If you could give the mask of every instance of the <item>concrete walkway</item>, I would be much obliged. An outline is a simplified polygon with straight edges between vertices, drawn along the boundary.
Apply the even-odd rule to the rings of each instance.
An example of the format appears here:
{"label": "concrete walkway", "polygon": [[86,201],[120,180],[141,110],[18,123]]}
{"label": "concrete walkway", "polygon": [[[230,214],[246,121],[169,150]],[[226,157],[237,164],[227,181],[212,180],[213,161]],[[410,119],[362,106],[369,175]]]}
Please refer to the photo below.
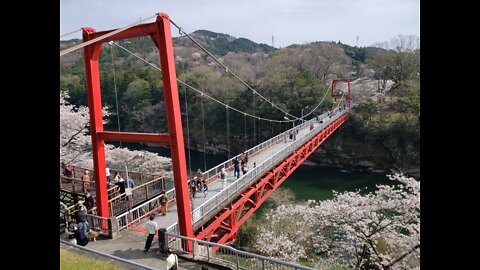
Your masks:
{"label": "concrete walkway", "polygon": [[[166,255],[160,254],[159,250],[158,239],[156,236],[148,253],[144,253],[144,247],[146,240],[144,234],[134,230],[126,229],[119,232],[119,236],[114,239],[97,239],[97,241],[91,241],[84,247],[126,259],[155,268],[162,270],[166,269]],[[185,260],[179,257],[179,269],[186,270],[200,270],[202,265],[191,261]],[[209,269],[215,269],[219,270],[225,268],[208,265]]]}

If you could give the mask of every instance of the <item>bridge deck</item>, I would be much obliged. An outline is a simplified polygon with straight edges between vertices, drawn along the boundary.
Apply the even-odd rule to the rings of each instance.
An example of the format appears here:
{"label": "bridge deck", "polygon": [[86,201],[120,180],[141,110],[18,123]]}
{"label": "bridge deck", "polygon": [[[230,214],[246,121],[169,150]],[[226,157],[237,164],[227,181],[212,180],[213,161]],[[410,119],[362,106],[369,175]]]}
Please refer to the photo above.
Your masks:
{"label": "bridge deck", "polygon": [[[222,190],[222,185],[218,174],[209,177],[208,192],[207,198],[206,196],[205,198],[203,192],[197,192],[195,198],[190,198],[190,203],[194,229],[200,225],[198,224],[205,221],[215,213],[207,213],[201,216],[199,216],[198,210],[200,205],[205,205],[205,202],[215,200],[223,189]],[[280,153],[284,149],[295,142],[295,140],[287,139],[286,143],[284,138],[288,135],[288,131],[282,135],[282,139],[255,153],[249,155],[248,167],[251,171],[254,167],[255,162],[257,166],[267,159]],[[179,233],[176,228],[171,227],[175,225],[178,221],[177,210],[176,204],[170,205],[166,216],[157,216],[155,220],[159,226],[159,228],[171,228],[169,231]],[[316,128],[321,125],[325,126],[342,115],[347,112],[343,112],[341,113],[337,113],[332,117],[333,119],[326,121],[322,124],[314,120],[309,121],[310,123],[305,123],[304,127],[296,127],[299,131],[295,138],[298,139],[311,132],[317,133],[320,132]],[[227,171],[227,183],[226,188],[236,181],[237,179],[233,174],[233,169],[230,167]],[[142,232],[145,220],[135,227]],[[257,179],[261,177],[264,173],[263,172],[253,176]],[[230,199],[234,199],[239,193],[231,194]],[[319,119],[327,119],[326,115],[322,115]],[[314,127],[314,129],[310,130],[311,123]]]}

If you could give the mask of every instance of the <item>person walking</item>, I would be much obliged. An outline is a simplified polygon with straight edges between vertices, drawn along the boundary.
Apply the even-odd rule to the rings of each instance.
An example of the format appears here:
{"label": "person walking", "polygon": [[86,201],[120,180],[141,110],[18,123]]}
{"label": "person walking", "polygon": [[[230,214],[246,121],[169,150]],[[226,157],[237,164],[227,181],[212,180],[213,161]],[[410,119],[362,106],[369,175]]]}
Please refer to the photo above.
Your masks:
{"label": "person walking", "polygon": [[90,187],[90,182],[89,171],[87,170],[85,170],[84,175],[83,174],[82,179],[84,187],[84,190],[85,194],[87,192],[89,187]]}
{"label": "person walking", "polygon": [[190,191],[191,189],[192,198],[195,198],[196,188],[196,177],[194,177],[194,179],[190,180]]}
{"label": "person walking", "polygon": [[167,208],[168,200],[167,196],[164,191],[162,191],[162,195],[160,199],[161,207],[160,211],[162,216],[165,216],[167,212]]}
{"label": "person walking", "polygon": [[107,164],[106,168],[106,172],[107,182],[108,186],[110,186],[112,181],[112,177],[110,173],[110,170]]}
{"label": "person walking", "polygon": [[245,175],[248,171],[249,167],[248,167],[247,163],[242,163],[242,167],[241,167],[243,175]]}
{"label": "person walking", "polygon": [[73,177],[73,173],[74,169],[72,164],[71,163],[67,163],[69,164],[67,165],[65,174],[67,174],[64,176],[71,178]]}
{"label": "person walking", "polygon": [[206,198],[208,193],[208,188],[207,184],[205,180],[203,180],[202,183],[202,187],[204,195],[204,198]]}
{"label": "person walking", "polygon": [[234,176],[237,176],[237,180],[240,176],[240,163],[238,159],[238,157],[237,157],[233,160],[234,168]]}
{"label": "person walking", "polygon": [[200,179],[201,180],[205,179],[204,178],[204,175],[202,171],[200,170],[202,169],[198,169],[196,173],[196,177]]}
{"label": "person walking", "polygon": [[156,216],[152,215],[149,217],[149,221],[146,222],[145,226],[144,226],[148,234],[147,239],[145,245],[144,252],[147,253],[148,253],[151,246],[153,240],[155,236],[155,232],[157,231],[157,227],[158,227],[157,223],[154,221],[155,217]]}
{"label": "person walking", "polygon": [[91,211],[95,204],[95,201],[93,197],[89,192],[86,193],[85,204],[84,202],[87,212],[88,213],[92,214],[92,211]]}
{"label": "person walking", "polygon": [[227,176],[226,178],[227,174],[225,168],[222,168],[220,175],[222,184],[222,188],[223,190],[226,186],[226,180]]}
{"label": "person walking", "polygon": [[62,172],[63,176],[67,176],[67,168],[65,162],[61,162],[61,164]]}
{"label": "person walking", "polygon": [[244,163],[248,163],[249,159],[248,151],[247,153],[246,151],[244,152],[243,161]]}
{"label": "person walking", "polygon": [[203,181],[201,178],[195,177],[196,181],[196,185],[197,191],[201,192],[203,189],[202,182],[203,184],[202,180]]}

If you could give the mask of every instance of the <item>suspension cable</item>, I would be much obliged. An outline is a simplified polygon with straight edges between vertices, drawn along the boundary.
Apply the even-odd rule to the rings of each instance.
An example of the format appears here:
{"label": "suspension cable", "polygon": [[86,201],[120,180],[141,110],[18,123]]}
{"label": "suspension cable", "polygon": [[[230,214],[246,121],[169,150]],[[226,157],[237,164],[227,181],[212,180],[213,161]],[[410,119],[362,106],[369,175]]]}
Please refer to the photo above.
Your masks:
{"label": "suspension cable", "polygon": [[187,138],[188,157],[189,173],[188,175],[192,175],[191,162],[191,156],[190,143],[189,136],[190,138],[189,131],[189,120],[188,107],[187,94],[187,90],[185,87],[184,99],[185,97],[185,106],[186,120]]}
{"label": "suspension cable", "polygon": [[329,93],[328,88],[325,92],[324,96],[323,97],[317,105],[308,113],[303,116],[303,118],[307,117],[308,116],[318,109],[318,108],[322,103],[324,100],[327,94]]}
{"label": "suspension cable", "polygon": [[[114,87],[115,95],[116,109],[117,117],[118,131],[121,132],[120,122],[119,115],[119,109],[118,102],[117,89],[116,82],[115,67],[113,55],[113,48],[112,43],[114,42],[110,42],[110,49],[111,55],[110,53],[112,63],[113,75]],[[122,141],[120,141],[120,147],[122,147]]]}
{"label": "suspension cable", "polygon": [[124,27],[111,32],[93,39],[79,44],[70,48],[64,50],[60,52],[60,56],[62,56],[66,54],[89,45],[96,42],[119,33],[139,24],[143,22],[151,19],[156,17],[158,15],[156,14],[147,18],[131,24]]}
{"label": "suspension cable", "polygon": [[62,38],[69,35],[76,33],[82,30],[81,28],[79,29],[78,29],[74,31],[61,35],[60,34],[60,38]]}
{"label": "suspension cable", "polygon": [[262,122],[258,121],[258,128],[257,135],[259,144],[262,140],[261,137],[261,123]]}
{"label": "suspension cable", "polygon": [[[253,131],[254,145],[257,145],[256,140],[256,122],[254,117],[253,122]],[[256,113],[255,95],[255,93],[253,93],[253,94],[253,115],[257,114]]]}
{"label": "suspension cable", "polygon": [[247,139],[246,124],[246,114],[244,114],[244,149],[247,149]]}
{"label": "suspension cable", "polygon": [[227,129],[227,139],[228,151],[228,155],[227,159],[230,159],[230,132],[229,115],[229,110],[228,110],[229,108],[227,104],[226,109],[226,113]]}
{"label": "suspension cable", "polygon": [[[215,98],[210,96],[204,92],[201,91],[181,80],[177,78],[177,82],[197,92],[198,93],[203,95],[211,100],[216,102],[222,105],[223,106],[228,105],[220,101]],[[229,107],[229,108],[239,113],[244,114],[245,114],[250,117],[265,121],[271,121],[280,123],[287,122],[291,122],[295,120],[281,120],[271,119],[255,116],[230,106]],[[155,65],[151,63],[122,46],[114,42],[113,43],[113,44],[124,50],[129,53],[133,56],[154,68],[160,71],[161,71],[161,69]]]}
{"label": "suspension cable", "polygon": [[178,28],[180,34],[186,35],[191,41],[199,47],[213,59],[225,69],[226,73],[230,73],[232,75],[237,79],[249,89],[253,91],[253,93],[258,95],[263,99],[274,107],[276,108],[287,115],[289,115],[295,119],[301,119],[285,111],[269,100],[267,99],[262,95],[243,80],[229,69],[229,68],[220,62],[215,56],[202,46],[199,42],[194,39],[180,27],[172,20],[170,18],[170,21],[174,26]]}
{"label": "suspension cable", "polygon": [[204,158],[204,172],[206,172],[206,143],[205,126],[205,122],[204,105],[204,100],[203,95],[204,97],[203,93],[201,96],[202,100],[201,104],[202,112],[202,123],[203,131],[204,147],[203,146],[204,154],[203,152]]}
{"label": "suspension cable", "polygon": [[270,137],[273,137],[274,131],[273,123],[271,122],[270,121],[271,127],[271,133]]}

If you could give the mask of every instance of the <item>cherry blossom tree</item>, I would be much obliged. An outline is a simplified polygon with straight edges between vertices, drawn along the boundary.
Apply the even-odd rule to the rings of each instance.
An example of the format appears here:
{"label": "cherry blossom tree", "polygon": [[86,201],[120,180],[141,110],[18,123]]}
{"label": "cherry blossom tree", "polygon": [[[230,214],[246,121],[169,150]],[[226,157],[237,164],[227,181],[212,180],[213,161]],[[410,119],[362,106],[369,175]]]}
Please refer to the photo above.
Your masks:
{"label": "cherry blossom tree", "polygon": [[[91,142],[91,138],[89,134],[89,115],[88,108],[84,106],[77,107],[71,104],[67,101],[68,93],[60,90],[60,161],[66,163],[74,162],[77,166],[89,168],[93,168],[93,164]],[[158,154],[146,151],[130,150],[126,148],[119,148],[105,143],[105,152],[106,160],[110,168],[122,170],[125,163],[141,153],[143,158],[131,161],[128,166],[132,171],[136,171],[160,174],[172,179],[171,164],[171,159],[166,157],[159,156]],[[103,108],[103,118],[109,115],[107,108]]]}
{"label": "cherry blossom tree", "polygon": [[317,262],[317,268],[321,265],[336,265],[348,267],[355,269],[414,269],[419,268],[420,253],[420,184],[417,180],[398,174],[388,176],[395,183],[391,185],[377,185],[377,191],[363,195],[359,191],[340,193],[334,192],[334,199],[316,202],[310,201],[306,203],[283,205],[269,212],[257,235],[255,245],[259,252],[286,260],[297,262],[302,259]]}
{"label": "cherry blossom tree", "polygon": [[82,160],[91,148],[91,140],[88,135],[89,115],[88,108],[83,106],[77,107],[69,103],[66,99],[69,97],[67,91],[60,91],[60,160],[66,163],[72,162],[76,160]]}

